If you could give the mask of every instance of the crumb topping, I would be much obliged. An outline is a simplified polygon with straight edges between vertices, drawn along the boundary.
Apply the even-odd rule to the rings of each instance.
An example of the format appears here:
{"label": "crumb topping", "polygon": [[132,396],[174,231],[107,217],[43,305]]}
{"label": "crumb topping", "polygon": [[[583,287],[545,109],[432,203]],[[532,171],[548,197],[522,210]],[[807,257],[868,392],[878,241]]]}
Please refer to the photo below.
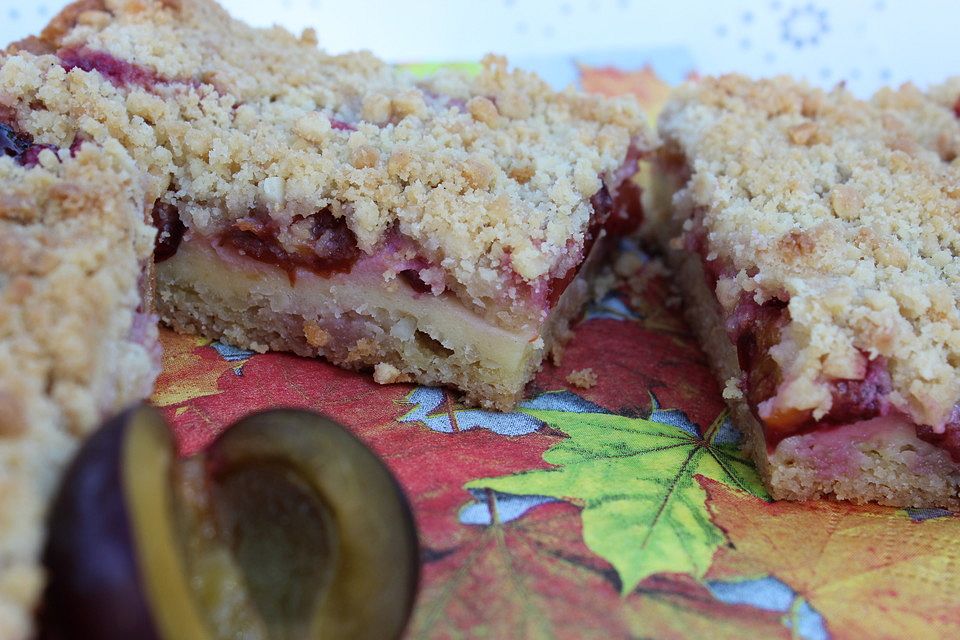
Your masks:
{"label": "crumb topping", "polygon": [[920,424],[943,426],[960,398],[960,218],[960,123],[954,111],[960,86],[956,80],[925,95],[912,86],[879,92],[871,101],[860,101],[840,87],[828,93],[785,78],[755,81],[734,75],[686,84],[676,92],[660,119],[660,134],[686,156],[692,174],[688,185],[674,196],[678,213],[704,212],[702,224],[707,233],[704,257],[731,266],[718,282],[719,299],[729,314],[743,292],[759,303],[771,298],[789,300],[790,322],[772,353],[785,375],[777,397],[797,409],[812,409],[816,418],[830,410],[830,378],[854,378],[865,369],[862,357],[886,358],[893,384],[890,401]]}
{"label": "crumb topping", "polygon": [[145,0],[106,0],[87,4],[44,37],[52,49],[71,52],[70,72],[55,55],[32,55],[33,45],[0,60],[0,102],[13,107],[21,124],[39,139],[62,145],[77,133],[97,142],[116,137],[153,178],[152,195],[178,207],[185,225],[195,233],[211,236],[233,220],[263,209],[282,226],[327,208],[346,220],[362,251],[372,253],[394,228],[417,244],[423,258],[443,267],[477,300],[516,296],[516,283],[499,275],[509,271],[528,283],[551,275],[562,259],[583,246],[591,212],[590,198],[601,188],[600,177],[614,174],[624,161],[631,143],[647,149],[652,143],[636,101],[554,91],[533,74],[508,70],[505,59],[489,56],[477,77],[447,70],[428,80],[412,78],[365,53],[331,56],[317,50],[313,33],[297,37],[280,29],[257,30],[235,21],[210,0],[171,4]]}
{"label": "crumb topping", "polygon": [[[99,422],[105,407],[101,400],[111,392],[107,389],[91,389],[105,374],[97,365],[111,369],[118,364],[103,361],[105,335],[124,341],[132,329],[134,312],[141,303],[138,280],[144,263],[152,254],[155,231],[144,219],[143,185],[127,154],[115,143],[102,150],[89,142],[73,157],[64,149],[48,163],[29,169],[17,165],[11,158],[0,158],[0,388],[34,389],[33,394],[50,395],[64,411],[63,423],[70,432],[78,433]],[[30,430],[30,412],[19,414],[24,424],[3,423],[0,431],[25,433]]]}
{"label": "crumb topping", "polygon": [[0,154],[0,487],[0,638],[28,638],[43,579],[39,558],[47,502],[81,437],[100,423],[102,417],[148,395],[159,366],[155,319],[139,315],[141,265],[151,258],[155,231],[144,221],[144,187],[130,158],[116,142],[101,148],[89,142],[76,151],[45,149],[37,164],[29,168]]}
{"label": "crumb topping", "polygon": [[572,371],[566,376],[566,381],[575,387],[582,389],[589,389],[594,387],[598,382],[598,377],[592,368],[585,368]]}
{"label": "crumb topping", "polygon": [[401,383],[408,383],[413,381],[413,377],[409,374],[404,373],[390,363],[381,362],[376,364],[374,368],[373,378],[378,384],[385,385]]}

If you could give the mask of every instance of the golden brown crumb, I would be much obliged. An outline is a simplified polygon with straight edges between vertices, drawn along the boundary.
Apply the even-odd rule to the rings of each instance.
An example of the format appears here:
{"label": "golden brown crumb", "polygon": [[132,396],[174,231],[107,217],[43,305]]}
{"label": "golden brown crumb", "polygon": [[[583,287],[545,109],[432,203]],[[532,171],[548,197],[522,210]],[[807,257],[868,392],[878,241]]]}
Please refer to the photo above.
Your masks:
{"label": "golden brown crumb", "polygon": [[331,338],[330,334],[314,322],[308,321],[304,323],[303,332],[308,344],[313,347],[317,348],[321,348],[327,345]]}
{"label": "golden brown crumb", "polygon": [[809,146],[819,141],[819,132],[817,124],[813,122],[805,122],[792,127],[788,131],[788,135],[791,141],[796,144]]}
{"label": "golden brown crumb", "polygon": [[378,348],[376,341],[370,338],[360,338],[348,352],[347,361],[365,361],[377,354]]}
{"label": "golden brown crumb", "polygon": [[569,384],[581,389],[589,389],[597,385],[598,377],[592,368],[583,368],[585,369],[574,370],[567,375],[566,380]]}
{"label": "golden brown crumb", "polygon": [[377,383],[383,385],[401,383],[408,383],[412,381],[412,377],[408,374],[405,374],[393,365],[389,363],[379,363],[375,365],[373,377]]}

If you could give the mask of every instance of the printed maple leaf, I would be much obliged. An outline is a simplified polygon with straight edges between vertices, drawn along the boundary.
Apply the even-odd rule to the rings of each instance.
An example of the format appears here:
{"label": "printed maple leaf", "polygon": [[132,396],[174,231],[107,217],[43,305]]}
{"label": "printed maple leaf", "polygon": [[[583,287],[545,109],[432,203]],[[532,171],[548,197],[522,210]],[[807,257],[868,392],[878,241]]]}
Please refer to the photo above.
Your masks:
{"label": "printed maple leaf", "polygon": [[495,638],[591,638],[624,637],[628,634],[612,603],[621,600],[605,572],[609,567],[583,547],[575,508],[565,503],[549,504],[535,510],[534,514],[507,523],[500,520],[494,492],[488,491],[493,523],[486,526],[460,526],[445,542],[451,547],[426,549],[423,567],[423,584],[409,635],[413,638],[486,637]]}
{"label": "printed maple leaf", "polygon": [[211,343],[209,339],[175,333],[167,329],[160,329],[160,339],[163,349],[162,371],[156,383],[151,402],[156,406],[165,407],[183,403],[195,399],[219,393],[218,381],[223,373],[237,367],[237,362],[231,362],[221,358],[213,349],[206,349]]}
{"label": "printed maple leaf", "polygon": [[700,481],[708,495],[708,506],[713,522],[725,531],[732,545],[720,549],[708,574],[711,579],[741,579],[770,574],[788,585],[822,615],[833,638],[907,638],[960,637],[960,611],[955,600],[960,589],[960,550],[955,542],[960,538],[960,517],[942,517],[916,522],[900,511],[876,506],[861,506],[824,500],[803,503],[783,502],[769,503],[706,478]]}
{"label": "printed maple leaf", "polygon": [[753,467],[743,458],[726,424],[726,414],[721,414],[703,434],[679,413],[655,410],[652,416],[663,416],[663,422],[609,414],[538,411],[528,412],[568,436],[545,452],[543,459],[556,467],[502,477],[477,480],[465,485],[469,488],[487,488],[504,493],[546,496],[569,500],[581,506],[585,542],[591,550],[610,562],[619,574],[623,593],[631,592],[646,577],[662,572],[685,573],[698,577],[704,575],[718,546],[725,540],[721,531],[711,522],[704,503],[707,495],[693,477],[698,474],[730,483],[739,488],[761,493],[763,489]]}
{"label": "printed maple leaf", "polygon": [[784,620],[777,612],[744,605],[732,605],[719,603],[701,583],[689,576],[679,575],[660,575],[645,580],[632,595],[623,601],[623,615],[633,638],[655,638],[659,640],[688,640],[692,638],[708,638],[712,640],[742,640],[746,638],[796,638],[784,624]]}
{"label": "printed maple leaf", "polygon": [[746,637],[789,638],[778,614],[740,605],[729,605],[716,600],[703,585],[684,575],[657,576],[643,582],[633,593],[621,597],[616,576],[610,565],[584,547],[578,510],[568,503],[550,503],[521,518],[503,522],[498,515],[500,507],[496,492],[485,491],[492,518],[485,526],[460,526],[451,539],[457,542],[452,548],[426,550],[423,583],[409,638],[594,638],[651,637],[662,639],[700,637],[740,639]]}
{"label": "printed maple leaf", "polygon": [[637,98],[647,115],[651,125],[655,125],[657,116],[665,104],[670,93],[670,86],[660,78],[649,65],[637,70],[627,71],[613,67],[596,67],[580,64],[579,68],[581,85],[586,91],[609,96],[632,94]]}

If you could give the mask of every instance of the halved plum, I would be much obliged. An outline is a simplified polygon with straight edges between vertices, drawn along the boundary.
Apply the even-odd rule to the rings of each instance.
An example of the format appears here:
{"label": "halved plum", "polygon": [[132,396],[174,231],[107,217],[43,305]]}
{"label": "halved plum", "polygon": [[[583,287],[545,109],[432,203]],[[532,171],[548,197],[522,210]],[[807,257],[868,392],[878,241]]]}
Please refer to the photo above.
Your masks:
{"label": "halved plum", "polygon": [[41,615],[42,638],[119,638],[216,640],[241,637],[246,639],[379,638],[399,637],[411,612],[418,580],[419,554],[413,519],[403,493],[384,464],[344,428],[319,414],[295,410],[273,410],[249,416],[219,437],[208,450],[189,459],[177,459],[168,427],[154,410],[140,407],[113,420],[86,443],[68,473],[54,506],[45,560],[51,578]]}

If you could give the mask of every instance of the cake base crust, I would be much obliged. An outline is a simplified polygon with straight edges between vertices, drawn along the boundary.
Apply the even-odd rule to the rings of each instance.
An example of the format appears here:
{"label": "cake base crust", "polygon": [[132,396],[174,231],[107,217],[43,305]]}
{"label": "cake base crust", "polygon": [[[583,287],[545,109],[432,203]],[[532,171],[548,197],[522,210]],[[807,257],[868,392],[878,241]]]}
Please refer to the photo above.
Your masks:
{"label": "cake base crust", "polygon": [[158,265],[158,308],[163,321],[179,332],[198,333],[256,351],[286,351],[309,357],[321,357],[338,366],[355,370],[374,370],[374,377],[379,383],[405,382],[456,387],[464,392],[464,402],[497,410],[511,410],[522,397],[524,388],[547,354],[563,345],[570,333],[569,326],[593,294],[591,285],[609,243],[603,237],[540,327],[517,330],[505,329],[479,318],[453,297],[414,293],[398,278],[386,283],[381,275],[352,273],[322,278],[302,271],[292,285],[286,273],[276,267],[243,260],[227,266],[217,253],[203,244],[185,242],[174,257]]}

